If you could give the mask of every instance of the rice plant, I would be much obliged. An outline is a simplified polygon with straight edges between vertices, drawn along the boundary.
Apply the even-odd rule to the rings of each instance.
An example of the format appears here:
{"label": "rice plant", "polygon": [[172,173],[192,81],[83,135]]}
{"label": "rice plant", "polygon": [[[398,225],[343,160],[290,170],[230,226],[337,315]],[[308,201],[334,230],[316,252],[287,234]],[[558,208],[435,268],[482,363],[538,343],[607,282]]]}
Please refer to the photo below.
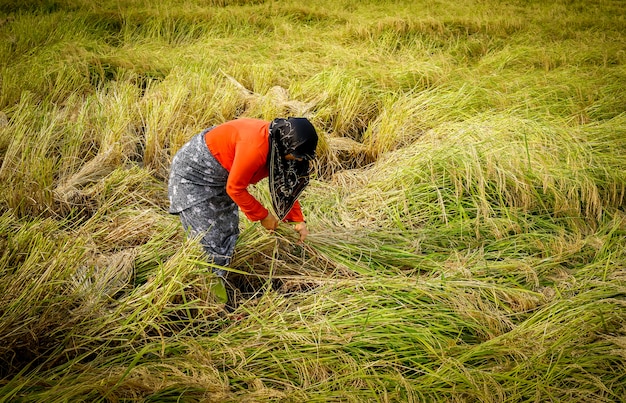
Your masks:
{"label": "rice plant", "polygon": [[[624,11],[618,2],[441,2],[257,1],[133,0],[96,3],[80,0],[0,2],[0,400],[31,402],[101,401],[520,402],[524,401],[619,402],[626,393],[626,213],[626,116],[624,90]],[[230,309],[217,301],[211,290],[215,280],[197,239],[187,238],[176,216],[168,215],[167,178],[172,155],[200,130],[237,117],[268,118],[305,115],[314,123],[321,137],[311,183],[300,199],[312,234],[301,244],[288,223],[271,233],[241,217],[241,233],[228,275],[234,301]],[[249,190],[266,205],[270,202],[266,180]]]}

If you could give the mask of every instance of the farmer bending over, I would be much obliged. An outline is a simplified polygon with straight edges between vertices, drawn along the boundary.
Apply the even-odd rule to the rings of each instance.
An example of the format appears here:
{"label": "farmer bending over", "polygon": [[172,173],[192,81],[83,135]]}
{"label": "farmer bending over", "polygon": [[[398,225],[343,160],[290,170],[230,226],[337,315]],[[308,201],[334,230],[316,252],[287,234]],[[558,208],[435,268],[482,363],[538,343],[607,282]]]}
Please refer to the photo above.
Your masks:
{"label": "farmer bending over", "polygon": [[[275,230],[281,220],[295,223],[294,229],[299,233],[301,242],[309,234],[298,199],[309,181],[309,161],[314,159],[318,139],[314,126],[305,118],[277,118],[270,122],[256,119],[240,118],[209,128],[196,135],[177,152],[172,161],[168,187],[170,206],[169,212],[179,216],[183,226],[192,236],[201,235],[201,243],[211,262],[221,266],[229,266],[239,234],[239,208],[252,221],[259,221],[269,231]],[[269,211],[247,191],[247,187],[269,176],[269,187],[273,208],[278,217]],[[227,300],[224,284],[228,272],[219,268],[212,271],[219,277],[219,285],[214,290],[223,303]]]}

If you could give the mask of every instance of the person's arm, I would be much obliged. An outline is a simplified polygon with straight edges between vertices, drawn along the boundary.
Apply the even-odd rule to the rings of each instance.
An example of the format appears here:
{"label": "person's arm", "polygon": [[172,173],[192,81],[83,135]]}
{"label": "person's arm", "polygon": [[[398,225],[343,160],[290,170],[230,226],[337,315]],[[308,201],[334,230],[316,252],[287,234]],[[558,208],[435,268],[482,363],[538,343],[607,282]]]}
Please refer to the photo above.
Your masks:
{"label": "person's arm", "polygon": [[294,205],[285,218],[285,221],[291,222],[295,223],[294,228],[300,235],[300,242],[304,241],[309,234],[309,233],[302,211],[299,201],[295,201]]}
{"label": "person's arm", "polygon": [[234,160],[228,178],[226,186],[226,192],[239,207],[244,214],[252,221],[259,221],[268,217],[268,210],[257,200],[249,193],[247,189],[251,182],[254,173],[265,164],[265,158],[258,148],[240,141],[236,146]]}
{"label": "person's arm", "polygon": [[295,224],[294,229],[299,233],[300,237],[300,242],[303,242],[309,234],[309,231],[305,222],[299,222]]}
{"label": "person's arm", "polygon": [[260,221],[263,227],[270,231],[271,231],[275,230],[278,226],[279,222],[277,217],[275,216],[270,212],[268,212],[267,216],[263,219]]}
{"label": "person's arm", "polygon": [[284,219],[284,221],[289,222],[303,222],[305,221],[299,201],[296,201],[291,209],[287,214]]}

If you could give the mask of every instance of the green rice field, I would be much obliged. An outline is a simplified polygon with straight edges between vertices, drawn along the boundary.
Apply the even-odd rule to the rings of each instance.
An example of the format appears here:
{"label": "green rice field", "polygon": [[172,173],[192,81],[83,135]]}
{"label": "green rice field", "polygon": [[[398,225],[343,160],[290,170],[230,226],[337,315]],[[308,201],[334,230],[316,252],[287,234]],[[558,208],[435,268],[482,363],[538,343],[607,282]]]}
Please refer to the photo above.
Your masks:
{"label": "green rice field", "polygon": [[[626,395],[626,3],[622,0],[319,0],[108,0],[0,0],[0,402],[623,402]],[[272,233],[241,215],[241,233],[228,277],[236,291],[232,313],[210,292],[214,278],[197,239],[186,238],[177,216],[168,214],[167,179],[172,156],[191,137],[207,127],[241,117],[265,119],[303,115],[313,122],[320,137],[311,183],[300,199],[311,233],[303,244],[286,222]],[[266,179],[250,189],[267,207],[270,201]]]}

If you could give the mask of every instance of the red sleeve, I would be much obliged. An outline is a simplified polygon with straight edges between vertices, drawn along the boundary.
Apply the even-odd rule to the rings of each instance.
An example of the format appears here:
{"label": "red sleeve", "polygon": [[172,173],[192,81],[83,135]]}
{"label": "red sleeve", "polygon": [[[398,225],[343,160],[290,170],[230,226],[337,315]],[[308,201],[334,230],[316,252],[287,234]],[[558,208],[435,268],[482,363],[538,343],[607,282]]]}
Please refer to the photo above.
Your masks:
{"label": "red sleeve", "polygon": [[304,218],[299,201],[296,201],[293,206],[292,208],[286,216],[284,220],[284,221],[293,222],[303,222]]}
{"label": "red sleeve", "polygon": [[243,141],[239,141],[235,148],[235,154],[233,162],[228,178],[226,186],[226,192],[239,207],[244,214],[252,221],[257,221],[261,220],[267,216],[268,210],[248,192],[247,188],[250,184],[255,173],[265,165],[265,157],[256,145]]}

